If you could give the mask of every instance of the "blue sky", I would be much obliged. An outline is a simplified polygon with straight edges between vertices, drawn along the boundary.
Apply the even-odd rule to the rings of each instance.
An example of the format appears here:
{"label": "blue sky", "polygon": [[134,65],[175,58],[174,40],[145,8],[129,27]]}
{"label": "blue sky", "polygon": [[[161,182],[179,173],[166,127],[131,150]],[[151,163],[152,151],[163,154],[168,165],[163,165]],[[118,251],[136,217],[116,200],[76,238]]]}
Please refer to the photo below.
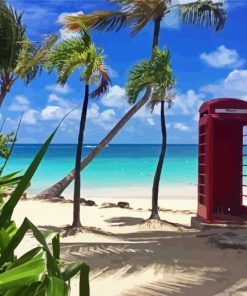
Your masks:
{"label": "blue sky", "polygon": [[[223,31],[216,33],[211,29],[179,24],[175,13],[170,14],[162,24],[162,28],[160,36],[160,47],[169,47],[172,58],[172,64],[177,81],[175,90],[176,96],[175,102],[171,110],[167,112],[168,143],[197,143],[198,110],[203,101],[221,97],[230,97],[247,99],[247,0],[232,0],[227,3],[228,9],[228,19]],[[81,106],[84,90],[83,84],[79,80],[79,74],[75,72],[63,89],[56,84],[56,75],[43,72],[30,85],[26,86],[20,81],[15,84],[5,101],[1,111],[1,118],[7,118],[6,129],[14,130],[21,112],[25,112],[22,126],[18,141],[22,143],[42,143],[59,121],[70,109]],[[133,39],[128,28],[116,33],[92,33],[95,44],[103,48],[107,57],[106,62],[112,70],[112,84],[109,94],[99,102],[90,102],[85,139],[86,143],[98,143],[129,108],[124,90],[125,82],[130,68],[139,60],[150,57],[153,27],[151,23]],[[27,31],[31,40],[35,41],[40,40],[43,35],[53,33],[62,33],[61,26],[58,21],[63,13],[74,13],[79,11],[87,13],[97,10],[111,8],[105,1],[97,0],[88,1],[78,0],[7,0],[19,11],[24,11],[23,21],[27,26]],[[155,110],[152,115],[149,110],[143,108],[129,122],[116,137],[112,143],[160,143],[159,109]],[[79,111],[75,111],[65,121],[55,139],[55,143],[76,143],[79,121]]]}

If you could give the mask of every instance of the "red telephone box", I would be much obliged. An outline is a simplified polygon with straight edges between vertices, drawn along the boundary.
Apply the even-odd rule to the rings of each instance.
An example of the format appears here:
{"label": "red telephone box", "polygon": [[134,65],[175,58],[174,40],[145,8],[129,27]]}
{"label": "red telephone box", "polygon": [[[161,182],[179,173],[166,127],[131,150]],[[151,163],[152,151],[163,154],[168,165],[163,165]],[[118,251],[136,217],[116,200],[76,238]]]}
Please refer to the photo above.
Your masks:
{"label": "red telephone box", "polygon": [[199,134],[198,169],[198,208],[197,219],[203,222],[211,224],[226,224],[230,223],[237,224],[247,224],[247,208],[243,204],[243,199],[247,194],[247,127],[247,102],[236,99],[215,99],[205,103],[200,107]]}

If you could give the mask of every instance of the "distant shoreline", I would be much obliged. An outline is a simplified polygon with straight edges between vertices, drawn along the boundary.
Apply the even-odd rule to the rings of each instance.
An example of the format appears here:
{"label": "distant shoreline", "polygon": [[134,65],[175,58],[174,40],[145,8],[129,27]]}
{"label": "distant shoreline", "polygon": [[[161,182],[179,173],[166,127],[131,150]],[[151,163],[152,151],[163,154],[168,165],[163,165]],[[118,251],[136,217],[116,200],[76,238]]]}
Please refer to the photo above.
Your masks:
{"label": "distant shoreline", "polygon": [[[82,187],[81,196],[87,199],[98,199],[102,200],[115,199],[113,200],[120,199],[151,199],[152,190],[152,186],[140,186],[110,187],[106,187],[84,188]],[[195,200],[197,197],[197,185],[183,185],[179,186],[179,185],[174,186],[168,185],[169,186],[162,185],[160,189],[159,199],[172,199]],[[70,188],[65,190],[62,194],[66,199],[73,199],[73,190],[74,189]],[[30,196],[35,196],[35,194],[31,194]]]}
{"label": "distant shoreline", "polygon": [[[143,146],[141,145],[150,146],[159,146],[162,144],[158,143],[142,143],[144,144],[137,143],[139,144],[131,143],[111,143],[107,146],[130,146],[128,145],[135,146]],[[51,143],[50,146],[72,146],[77,145],[76,143]],[[176,144],[167,144],[167,146],[198,146],[198,144],[191,144],[187,143],[183,144],[184,143],[179,144],[175,143]],[[35,146],[43,145],[43,143],[17,143],[14,145],[18,146],[23,145],[30,145]],[[97,143],[86,143],[82,146],[96,146],[99,144]],[[107,148],[106,146],[105,148]]]}

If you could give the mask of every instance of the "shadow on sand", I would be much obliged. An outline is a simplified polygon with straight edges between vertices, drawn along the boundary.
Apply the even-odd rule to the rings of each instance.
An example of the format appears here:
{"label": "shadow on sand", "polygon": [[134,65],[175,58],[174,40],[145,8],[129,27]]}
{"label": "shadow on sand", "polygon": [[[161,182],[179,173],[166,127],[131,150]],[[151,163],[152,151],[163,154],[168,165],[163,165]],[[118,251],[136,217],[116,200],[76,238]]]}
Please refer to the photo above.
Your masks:
{"label": "shadow on sand", "polygon": [[[99,279],[104,281],[110,285],[117,277],[127,281],[132,275],[136,275],[139,279],[143,278],[143,282],[138,282],[133,286],[126,284],[125,290],[120,296],[159,296],[163,295],[206,296],[212,296],[225,290],[236,283],[246,272],[246,259],[247,251],[232,250],[232,249],[221,250],[210,244],[207,236],[198,237],[198,233],[191,229],[180,231],[142,231],[127,233],[111,233],[100,230],[96,228],[89,228],[93,233],[102,235],[102,243],[100,237],[96,243],[75,243],[71,242],[67,243],[61,243],[61,257],[67,263],[72,263],[81,260],[85,261],[90,265],[91,273],[91,279],[93,286]],[[120,217],[107,220],[106,222],[120,226],[132,226],[141,223],[143,220],[139,218]],[[49,229],[55,231],[59,231],[63,228],[48,226],[42,226],[42,230]],[[111,242],[104,242],[105,235],[113,239]],[[152,277],[148,274],[152,269]]]}

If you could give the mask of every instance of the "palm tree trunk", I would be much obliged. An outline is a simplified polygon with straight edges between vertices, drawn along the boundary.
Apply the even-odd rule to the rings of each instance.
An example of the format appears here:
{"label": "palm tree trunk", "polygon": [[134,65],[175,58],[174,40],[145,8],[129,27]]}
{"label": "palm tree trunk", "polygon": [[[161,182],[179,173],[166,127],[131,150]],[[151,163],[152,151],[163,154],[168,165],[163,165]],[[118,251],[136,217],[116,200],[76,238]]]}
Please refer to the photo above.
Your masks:
{"label": "palm tree trunk", "polygon": [[159,18],[155,19],[154,24],[154,29],[153,40],[152,51],[157,45],[158,47],[159,42],[160,26],[162,19],[160,16]]}
{"label": "palm tree trunk", "polygon": [[158,203],[159,187],[160,179],[166,151],[167,141],[167,134],[166,130],[165,113],[164,106],[165,104],[163,100],[161,103],[161,121],[162,141],[162,146],[160,155],[159,159],[154,178],[153,182],[152,197],[152,210],[150,218],[151,219],[161,220],[160,219],[158,212]]}
{"label": "palm tree trunk", "polygon": [[7,93],[5,91],[1,91],[0,94],[0,107],[1,107]]}
{"label": "palm tree trunk", "polygon": [[[151,96],[153,91],[151,87],[148,87],[142,99],[135,104],[120,120],[108,134],[86,157],[81,163],[81,171],[100,153],[103,149],[115,136],[121,129],[131,118],[134,114],[146,104]],[[37,195],[36,194],[36,198],[47,199],[60,196],[64,190],[68,187],[73,180],[75,176],[75,172],[73,169],[69,174],[52,186],[46,189]],[[158,46],[159,38],[160,26],[162,18],[159,18],[154,21],[154,27],[153,42],[152,49]]]}
{"label": "palm tree trunk", "polygon": [[[152,88],[148,87],[145,94],[140,101],[133,106],[120,120],[114,127],[100,143],[82,160],[80,166],[80,170],[82,170],[100,153],[103,149],[123,127],[137,111],[147,103],[152,93]],[[45,190],[36,196],[36,198],[47,199],[60,196],[63,191],[68,187],[75,177],[75,169],[73,169],[68,175],[51,187]]]}
{"label": "palm tree trunk", "polygon": [[74,173],[75,178],[74,187],[74,199],[73,218],[73,222],[72,227],[81,227],[80,214],[80,193],[81,187],[80,170],[80,166],[82,155],[83,144],[84,138],[84,134],[86,121],[88,105],[89,97],[89,86],[87,83],[85,86],[85,93],[82,111],[81,113],[81,117],[79,130],[77,147],[76,158]]}

